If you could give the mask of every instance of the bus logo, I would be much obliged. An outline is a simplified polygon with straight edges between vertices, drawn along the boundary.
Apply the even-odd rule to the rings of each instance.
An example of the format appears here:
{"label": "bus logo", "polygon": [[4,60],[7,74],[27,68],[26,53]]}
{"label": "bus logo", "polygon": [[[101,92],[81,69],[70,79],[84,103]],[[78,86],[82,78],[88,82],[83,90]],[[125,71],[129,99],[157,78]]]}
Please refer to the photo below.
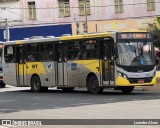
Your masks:
{"label": "bus logo", "polygon": [[148,77],[150,76],[150,73],[146,73],[145,76]]}
{"label": "bus logo", "polygon": [[38,65],[36,64],[34,65],[32,65],[32,69],[34,69],[38,67]]}
{"label": "bus logo", "polygon": [[48,64],[47,68],[48,72],[52,72],[53,67],[52,64]]}
{"label": "bus logo", "polygon": [[73,71],[77,70],[77,64],[76,63],[72,63],[71,66],[71,70],[73,70]]}

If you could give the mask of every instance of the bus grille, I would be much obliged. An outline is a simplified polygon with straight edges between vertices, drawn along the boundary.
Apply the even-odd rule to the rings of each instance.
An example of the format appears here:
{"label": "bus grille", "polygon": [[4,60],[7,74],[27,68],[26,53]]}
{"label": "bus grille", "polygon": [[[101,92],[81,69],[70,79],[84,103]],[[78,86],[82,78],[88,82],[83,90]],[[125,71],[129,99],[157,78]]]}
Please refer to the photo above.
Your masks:
{"label": "bus grille", "polygon": [[128,78],[129,82],[132,84],[140,83],[138,82],[141,80],[143,80],[145,84],[146,83],[150,83],[152,81],[152,77],[148,77],[150,78]]}

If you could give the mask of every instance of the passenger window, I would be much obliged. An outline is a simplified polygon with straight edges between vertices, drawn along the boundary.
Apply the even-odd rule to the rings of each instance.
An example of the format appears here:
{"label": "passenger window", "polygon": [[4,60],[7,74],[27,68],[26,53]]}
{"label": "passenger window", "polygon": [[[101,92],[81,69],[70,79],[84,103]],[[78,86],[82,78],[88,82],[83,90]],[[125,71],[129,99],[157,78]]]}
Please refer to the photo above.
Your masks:
{"label": "passenger window", "polygon": [[83,53],[82,58],[85,59],[96,59],[98,57],[97,42],[96,40],[87,40],[83,42]]}
{"label": "passenger window", "polygon": [[76,60],[79,59],[80,59],[80,42],[78,41],[72,41],[74,42],[69,42],[68,45],[68,59],[71,60],[75,60],[76,58]]}
{"label": "passenger window", "polygon": [[53,44],[41,44],[40,47],[39,57],[40,55],[40,61],[53,61],[54,57],[53,46]]}
{"label": "passenger window", "polygon": [[6,47],[5,48],[5,62],[8,63],[15,63],[15,50],[14,46],[8,46]]}
{"label": "passenger window", "polygon": [[39,52],[39,46],[36,44],[30,44],[32,45],[28,45],[27,48],[27,61],[31,62],[35,61],[39,61],[39,54],[38,56]]}

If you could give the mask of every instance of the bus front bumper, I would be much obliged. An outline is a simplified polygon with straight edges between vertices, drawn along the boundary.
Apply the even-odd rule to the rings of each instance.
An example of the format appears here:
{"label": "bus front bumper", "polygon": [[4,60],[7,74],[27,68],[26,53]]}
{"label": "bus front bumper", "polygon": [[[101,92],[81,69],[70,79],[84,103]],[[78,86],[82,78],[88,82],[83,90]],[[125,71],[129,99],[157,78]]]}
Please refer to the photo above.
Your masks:
{"label": "bus front bumper", "polygon": [[[136,81],[131,83],[129,79],[126,79],[120,76],[118,76],[116,80],[116,86],[154,86],[152,85],[156,84],[156,77],[151,78],[151,81],[149,82],[145,82],[145,79],[144,78],[140,79],[142,78],[138,78],[133,80]],[[141,82],[138,82],[139,81]]]}

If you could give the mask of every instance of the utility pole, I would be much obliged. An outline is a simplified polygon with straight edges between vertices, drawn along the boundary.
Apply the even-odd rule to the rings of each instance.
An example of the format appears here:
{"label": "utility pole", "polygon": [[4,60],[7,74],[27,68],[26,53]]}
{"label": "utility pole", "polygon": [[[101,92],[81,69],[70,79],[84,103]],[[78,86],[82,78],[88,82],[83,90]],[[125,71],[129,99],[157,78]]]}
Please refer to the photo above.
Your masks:
{"label": "utility pole", "polygon": [[85,29],[87,29],[83,31],[87,33],[88,33],[88,23],[87,10],[87,0],[85,0],[85,5],[84,3],[85,8],[84,6],[85,12]]}
{"label": "utility pole", "polygon": [[78,36],[80,32],[79,29],[79,24],[80,23],[76,22],[76,32]]}
{"label": "utility pole", "polygon": [[9,32],[8,19],[6,17],[5,22],[5,37],[6,41],[10,41],[9,40],[10,37]]}

